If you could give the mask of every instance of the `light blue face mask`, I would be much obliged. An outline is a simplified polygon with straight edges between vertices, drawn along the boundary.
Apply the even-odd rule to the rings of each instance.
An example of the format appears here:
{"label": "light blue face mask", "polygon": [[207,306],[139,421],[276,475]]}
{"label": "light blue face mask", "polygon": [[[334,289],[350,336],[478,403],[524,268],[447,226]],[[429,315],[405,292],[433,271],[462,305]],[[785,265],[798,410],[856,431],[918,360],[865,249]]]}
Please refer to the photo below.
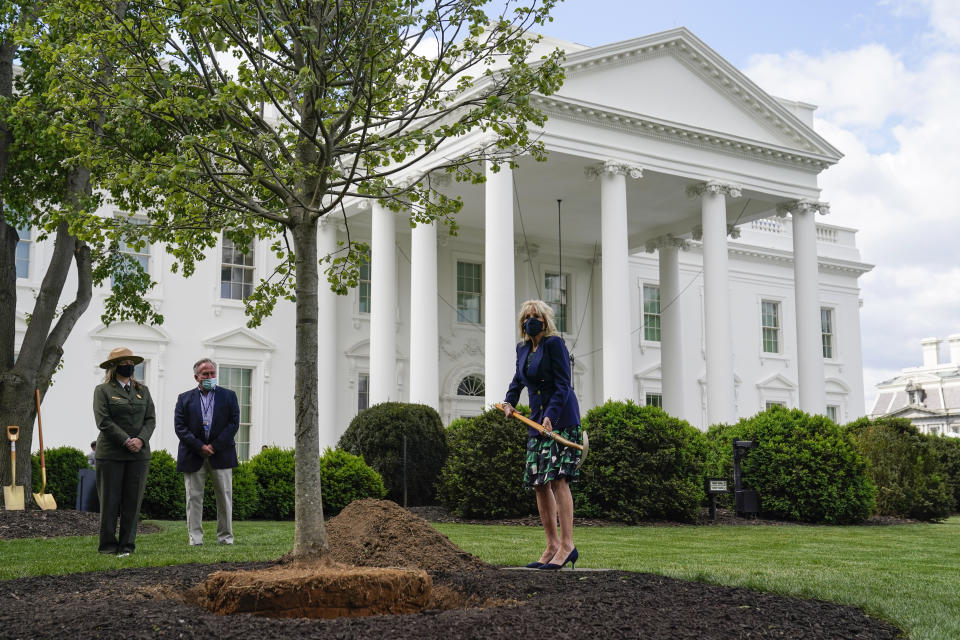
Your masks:
{"label": "light blue face mask", "polygon": [[204,390],[212,390],[216,388],[218,382],[217,378],[209,378],[201,380],[201,385]]}

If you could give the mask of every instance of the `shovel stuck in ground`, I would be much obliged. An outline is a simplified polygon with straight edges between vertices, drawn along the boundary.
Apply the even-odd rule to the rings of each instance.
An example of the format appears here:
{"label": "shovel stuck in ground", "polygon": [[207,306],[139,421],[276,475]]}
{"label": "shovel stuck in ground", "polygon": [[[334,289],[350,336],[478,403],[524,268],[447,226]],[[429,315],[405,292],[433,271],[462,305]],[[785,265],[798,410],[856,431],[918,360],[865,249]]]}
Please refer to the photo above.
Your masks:
{"label": "shovel stuck in ground", "polygon": [[40,463],[42,484],[40,493],[33,493],[34,500],[42,510],[55,510],[57,505],[53,494],[45,493],[46,485],[45,463],[42,430],[42,426],[40,410],[40,399],[39,390],[35,390],[39,444]]}
{"label": "shovel stuck in ground", "polygon": [[19,436],[19,427],[10,425],[6,427],[7,437],[10,442],[11,468],[11,484],[3,487],[5,510],[24,510],[24,487],[16,484],[16,442]]}

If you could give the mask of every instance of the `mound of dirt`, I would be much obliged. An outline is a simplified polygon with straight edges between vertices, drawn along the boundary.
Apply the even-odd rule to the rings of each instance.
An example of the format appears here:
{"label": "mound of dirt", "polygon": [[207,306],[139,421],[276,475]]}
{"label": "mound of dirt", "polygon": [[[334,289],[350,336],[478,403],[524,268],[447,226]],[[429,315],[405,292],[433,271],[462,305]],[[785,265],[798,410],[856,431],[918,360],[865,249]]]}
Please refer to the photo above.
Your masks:
{"label": "mound of dirt", "polygon": [[337,562],[355,566],[412,568],[435,572],[479,572],[490,566],[459,548],[420,517],[413,514],[391,501],[366,499],[353,502],[339,514],[327,522],[327,541],[333,557]]}

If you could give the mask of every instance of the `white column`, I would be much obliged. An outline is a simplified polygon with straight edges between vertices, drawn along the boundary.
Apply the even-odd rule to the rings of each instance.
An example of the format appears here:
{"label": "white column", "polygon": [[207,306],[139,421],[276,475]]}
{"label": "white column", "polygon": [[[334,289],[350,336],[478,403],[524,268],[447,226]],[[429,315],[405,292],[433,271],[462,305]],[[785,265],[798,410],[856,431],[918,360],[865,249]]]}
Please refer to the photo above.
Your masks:
{"label": "white column", "polygon": [[399,401],[396,383],[396,318],[397,296],[395,215],[378,201],[372,201],[371,273],[370,341],[369,346],[370,377],[369,401],[371,405],[389,401]]}
{"label": "white column", "polygon": [[502,401],[515,370],[517,333],[516,322],[515,263],[513,213],[513,179],[512,170],[504,165],[496,174],[488,163],[486,169],[485,198],[485,247],[483,292],[484,308],[484,336],[485,406]]}
{"label": "white column", "polygon": [[810,414],[826,414],[825,380],[822,347],[818,276],[818,265],[816,241],[816,213],[825,209],[825,204],[801,200],[791,206],[794,261],[798,377],[799,391],[799,408]]}
{"label": "white column", "polygon": [[704,287],[704,315],[706,358],[707,413],[707,425],[733,422],[736,417],[729,292],[726,201],[727,196],[740,197],[740,190],[736,187],[713,181],[693,187],[689,193],[701,196],[703,269]]}
{"label": "white column", "polygon": [[633,363],[633,342],[631,334],[631,293],[629,273],[629,264],[626,175],[636,178],[642,177],[642,169],[608,160],[600,166],[588,168],[588,176],[599,176],[601,184],[601,252],[602,352],[603,400],[634,400]]}
{"label": "white column", "polygon": [[436,223],[418,223],[411,233],[410,365],[410,402],[428,405],[439,411],[439,371],[437,238]]}
{"label": "white column", "polygon": [[667,238],[659,244],[658,254],[661,308],[661,364],[663,409],[670,415],[685,419],[683,384],[683,338],[681,306],[679,300],[681,291],[679,274],[678,247],[684,241]]}
{"label": "white column", "polygon": [[[340,360],[338,350],[337,296],[331,289],[321,270],[318,294],[318,364],[318,403],[321,451],[326,446],[335,447],[341,433],[337,410],[337,390],[340,379],[337,375],[337,365]],[[318,256],[322,258],[335,252],[337,248],[337,238],[336,225],[323,217],[318,226]],[[342,425],[343,430],[348,425]]]}

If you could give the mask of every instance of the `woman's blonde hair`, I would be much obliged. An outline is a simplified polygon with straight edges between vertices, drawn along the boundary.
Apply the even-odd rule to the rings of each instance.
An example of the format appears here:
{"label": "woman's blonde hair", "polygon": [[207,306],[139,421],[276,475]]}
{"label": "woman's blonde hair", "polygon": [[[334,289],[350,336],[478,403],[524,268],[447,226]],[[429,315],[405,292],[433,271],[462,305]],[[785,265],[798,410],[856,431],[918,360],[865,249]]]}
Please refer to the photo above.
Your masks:
{"label": "woman's blonde hair", "polygon": [[551,306],[542,300],[529,300],[524,302],[521,306],[518,318],[518,327],[521,340],[526,341],[532,340],[532,336],[528,336],[524,329],[524,321],[526,316],[530,311],[534,311],[543,319],[544,325],[544,337],[559,335],[555,323],[555,315]]}
{"label": "woman's blonde hair", "polygon": [[[107,383],[115,380],[117,376],[116,370],[118,363],[109,367],[106,371],[104,382]],[[137,380],[133,374],[131,374],[130,379],[132,386],[133,384],[134,389],[139,390],[141,387],[141,383]]]}

